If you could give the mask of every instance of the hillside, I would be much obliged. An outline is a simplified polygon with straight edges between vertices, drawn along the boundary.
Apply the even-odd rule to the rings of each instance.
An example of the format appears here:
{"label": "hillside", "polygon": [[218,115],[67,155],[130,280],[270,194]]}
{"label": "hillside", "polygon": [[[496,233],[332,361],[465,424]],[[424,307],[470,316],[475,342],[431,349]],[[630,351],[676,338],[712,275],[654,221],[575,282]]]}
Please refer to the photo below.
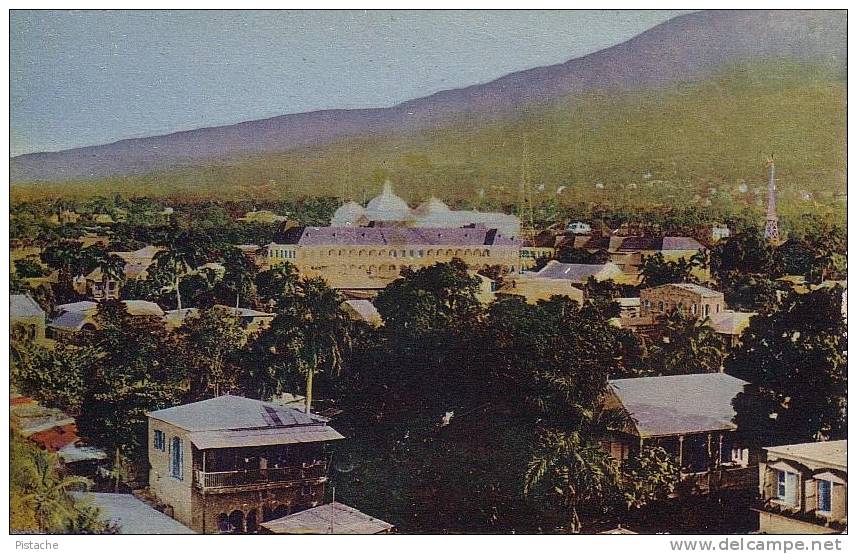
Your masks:
{"label": "hillside", "polygon": [[[832,194],[845,192],[846,86],[839,76],[811,66],[772,61],[735,67],[700,82],[650,90],[575,95],[544,104],[526,114],[500,119],[471,116],[441,129],[389,135],[383,138],[349,139],[325,146],[249,158],[229,163],[127,177],[13,187],[13,197],[65,194],[84,195],[115,193],[163,196],[216,196],[220,198],[273,197],[332,194],[362,198],[363,192],[372,196],[386,177],[392,178],[398,192],[413,202],[433,193],[458,203],[499,205],[516,202],[525,150],[536,203],[553,198],[564,204],[608,200],[612,205],[701,204],[706,198],[723,207],[757,206],[762,198],[753,194],[753,187],[764,187],[764,159],[772,150],[777,156],[782,211],[804,212],[838,204]],[[744,179],[750,186],[744,194],[737,186]],[[556,195],[558,186],[568,187]]]}
{"label": "hillside", "polygon": [[335,110],[291,115],[221,127],[182,132],[164,136],[120,141],[112,144],[51,153],[28,154],[11,159],[11,178],[14,183],[119,176],[234,160],[251,155],[270,154],[304,148],[318,148],[347,138],[362,137],[372,140],[403,133],[419,137],[476,120],[479,125],[506,125],[503,121],[511,115],[530,114],[535,105],[571,97],[578,99],[584,113],[590,95],[617,94],[619,104],[626,92],[643,90],[658,91],[682,84],[703,82],[727,66],[772,58],[812,64],[844,75],[846,60],[846,17],[844,12],[748,11],[708,11],[677,17],[622,44],[561,64],[518,72],[485,84],[443,92],[388,108],[361,110]]}

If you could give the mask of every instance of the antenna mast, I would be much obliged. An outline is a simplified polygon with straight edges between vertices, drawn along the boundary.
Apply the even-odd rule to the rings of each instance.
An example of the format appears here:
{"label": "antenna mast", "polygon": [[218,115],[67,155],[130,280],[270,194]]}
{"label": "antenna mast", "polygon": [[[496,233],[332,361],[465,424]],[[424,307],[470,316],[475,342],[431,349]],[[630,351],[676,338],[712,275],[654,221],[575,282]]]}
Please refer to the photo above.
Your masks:
{"label": "antenna mast", "polygon": [[771,243],[779,243],[780,237],[778,227],[778,218],[776,204],[776,198],[777,194],[775,172],[774,157],[772,153],[768,160],[767,165],[769,172],[768,195],[768,202],[764,236],[767,241]]}

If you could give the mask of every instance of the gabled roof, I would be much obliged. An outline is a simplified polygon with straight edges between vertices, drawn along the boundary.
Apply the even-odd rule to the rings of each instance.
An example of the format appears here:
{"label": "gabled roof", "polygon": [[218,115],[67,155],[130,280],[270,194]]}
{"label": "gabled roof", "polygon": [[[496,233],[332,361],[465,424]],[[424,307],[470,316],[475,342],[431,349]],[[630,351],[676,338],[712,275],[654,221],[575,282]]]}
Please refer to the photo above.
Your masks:
{"label": "gabled roof", "polygon": [[10,294],[10,317],[45,317],[45,312],[29,295],[23,294]]}
{"label": "gabled roof", "polygon": [[744,388],[747,382],[723,373],[699,374],[610,380],[609,384],[616,397],[634,421],[635,430],[640,437],[666,436],[736,429],[733,419],[736,414],[731,402]]}
{"label": "gabled roof", "polygon": [[671,283],[662,285],[650,288],[652,289],[667,288],[671,287],[674,288],[679,288],[699,295],[705,298],[714,298],[723,297],[722,293],[712,289],[693,283]]}
{"label": "gabled roof", "polygon": [[693,238],[687,237],[665,237],[661,238],[649,237],[635,237],[625,237],[617,250],[621,252],[644,251],[653,251],[698,250],[704,248],[701,244]]}
{"label": "gabled roof", "polygon": [[600,264],[575,264],[563,263],[553,260],[538,272],[527,272],[526,275],[531,277],[566,280],[575,283],[583,283],[587,281],[589,277],[602,278],[602,279],[621,274],[621,269],[616,265],[611,262]]}
{"label": "gabled roof", "polygon": [[297,243],[303,246],[324,246],[328,245],[359,246],[456,246],[516,246],[520,244],[519,239],[499,233],[496,229],[478,228],[420,228],[398,227],[305,227],[295,240],[295,235],[299,232],[286,233],[287,244]]}
{"label": "gabled roof", "polygon": [[717,333],[731,335],[740,335],[749,324],[750,319],[757,313],[726,311],[711,316],[710,325]]}
{"label": "gabled roof", "polygon": [[351,299],[344,302],[361,320],[371,323],[377,323],[382,321],[382,317],[375,306],[370,300],[362,299]]}
{"label": "gabled roof", "polygon": [[86,312],[80,312],[70,311],[68,312],[64,312],[55,318],[51,320],[48,324],[49,327],[69,330],[80,330],[89,316]]}
{"label": "gabled roof", "polygon": [[275,534],[359,534],[368,535],[388,532],[395,526],[386,522],[363,513],[356,509],[338,502],[334,502],[305,510],[260,524],[263,528]]}
{"label": "gabled roof", "polygon": [[56,312],[65,312],[86,313],[97,308],[97,303],[92,301],[79,301],[76,302],[58,305],[56,307]]}

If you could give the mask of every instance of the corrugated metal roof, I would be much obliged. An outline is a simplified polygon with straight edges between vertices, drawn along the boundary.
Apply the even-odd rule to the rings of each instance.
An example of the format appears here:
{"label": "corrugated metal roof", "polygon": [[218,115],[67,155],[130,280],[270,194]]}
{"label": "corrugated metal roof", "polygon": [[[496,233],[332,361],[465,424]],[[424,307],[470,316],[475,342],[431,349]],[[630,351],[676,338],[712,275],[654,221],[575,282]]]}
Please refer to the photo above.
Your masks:
{"label": "corrugated metal roof", "polygon": [[611,380],[610,385],[616,396],[634,421],[639,437],[653,437],[736,429],[733,420],[735,412],[731,402],[744,388],[747,382],[723,373],[710,373]]}
{"label": "corrugated metal roof", "polygon": [[230,395],[224,395],[218,397],[165,409],[149,412],[149,416],[171,424],[191,432],[254,429],[260,429],[270,427],[284,427],[325,423],[326,419],[314,414],[306,414],[297,410],[254,399]]}
{"label": "corrugated metal roof", "polygon": [[92,301],[79,301],[77,302],[64,304],[56,306],[57,312],[71,312],[84,313],[93,310],[97,308],[97,303]]}
{"label": "corrugated metal roof", "polygon": [[739,312],[727,311],[712,315],[710,325],[717,333],[731,335],[740,335],[747,327],[751,318],[757,313]]}
{"label": "corrugated metal roof", "polygon": [[377,309],[371,301],[364,299],[351,299],[344,302],[346,304],[364,321],[374,323],[382,321],[382,318]]}
{"label": "corrugated metal roof", "polygon": [[29,295],[23,294],[10,294],[10,317],[45,317],[45,312]]}
{"label": "corrugated metal roof", "polygon": [[723,297],[722,293],[706,287],[693,283],[672,283],[668,284],[662,285],[658,287],[651,287],[654,288],[664,288],[673,287],[682,289],[699,295],[706,298]]}
{"label": "corrugated metal roof", "polygon": [[229,430],[192,432],[189,436],[191,442],[199,449],[253,447],[331,441],[345,438],[332,428],[324,424],[309,425],[286,427],[275,427],[259,429]]}
{"label": "corrugated metal roof", "polygon": [[274,520],[262,523],[262,527],[275,534],[362,534],[369,535],[389,532],[394,526],[386,522],[363,513],[356,509],[338,502],[334,502],[305,510]]}
{"label": "corrugated metal roof", "polygon": [[192,530],[133,496],[129,494],[97,493],[72,493],[76,498],[98,507],[104,519],[117,526],[119,534],[151,535],[170,534],[195,534]]}
{"label": "corrugated metal roof", "polygon": [[48,326],[68,330],[80,330],[88,316],[87,312],[77,312],[71,311],[62,313],[48,323]]}

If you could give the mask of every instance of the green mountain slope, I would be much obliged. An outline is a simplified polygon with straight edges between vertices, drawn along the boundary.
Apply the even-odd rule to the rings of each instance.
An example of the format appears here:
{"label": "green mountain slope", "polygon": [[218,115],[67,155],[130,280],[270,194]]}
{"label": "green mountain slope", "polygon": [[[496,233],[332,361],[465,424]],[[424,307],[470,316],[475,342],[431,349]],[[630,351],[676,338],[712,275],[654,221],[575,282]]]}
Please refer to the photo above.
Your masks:
{"label": "green mountain slope", "polygon": [[[602,202],[624,205],[687,204],[759,205],[762,198],[753,189],[764,186],[766,156],[773,151],[776,156],[783,210],[801,212],[841,203],[835,195],[845,193],[846,147],[846,84],[844,78],[815,67],[772,62],[734,68],[704,82],[653,90],[592,93],[530,108],[504,120],[463,119],[448,127],[406,135],[392,135],[379,139],[353,139],[322,147],[222,162],[221,164],[139,176],[49,184],[13,186],[13,197],[56,195],[85,196],[118,192],[129,195],[227,198],[340,195],[361,199],[364,194],[373,195],[385,177],[393,180],[397,193],[414,202],[434,194],[461,205],[505,205],[516,201],[524,167],[536,202],[553,199],[563,204]],[[746,180],[747,192],[738,184]]]}

